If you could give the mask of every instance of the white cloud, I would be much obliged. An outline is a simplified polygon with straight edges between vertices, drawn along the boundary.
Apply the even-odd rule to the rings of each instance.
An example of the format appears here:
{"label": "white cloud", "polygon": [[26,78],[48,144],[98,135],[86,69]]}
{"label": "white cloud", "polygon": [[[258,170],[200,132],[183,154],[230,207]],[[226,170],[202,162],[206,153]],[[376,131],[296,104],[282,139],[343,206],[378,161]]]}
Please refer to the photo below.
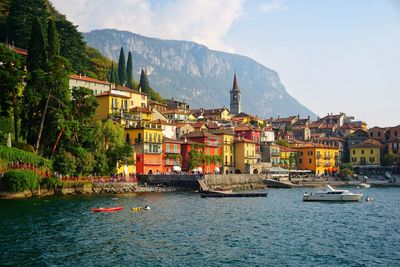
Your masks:
{"label": "white cloud", "polygon": [[55,7],[62,13],[66,14],[69,20],[78,25],[80,31],[89,31],[94,29],[111,28],[115,28],[121,30],[126,30],[148,36],[170,39],[189,40],[204,44],[213,49],[215,49],[233,52],[233,48],[229,46],[224,42],[223,37],[229,30],[234,21],[241,15],[243,0],[172,0],[166,3],[151,5],[149,0],[74,0],[51,0]]}
{"label": "white cloud", "polygon": [[280,10],[286,10],[288,9],[287,5],[286,5],[280,0],[273,0],[268,2],[260,4],[260,11],[263,13],[268,13]]}

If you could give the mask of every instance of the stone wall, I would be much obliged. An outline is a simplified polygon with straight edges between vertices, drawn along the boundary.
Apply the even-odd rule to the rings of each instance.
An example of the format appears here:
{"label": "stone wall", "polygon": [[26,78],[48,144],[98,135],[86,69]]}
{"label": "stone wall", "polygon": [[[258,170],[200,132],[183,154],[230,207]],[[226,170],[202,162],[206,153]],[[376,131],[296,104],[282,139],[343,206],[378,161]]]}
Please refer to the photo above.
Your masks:
{"label": "stone wall", "polygon": [[231,188],[229,189],[235,190],[258,189],[263,189],[266,187],[263,181],[265,178],[265,174],[225,174],[221,175],[204,175],[205,182],[208,187],[212,189],[216,189],[218,187]]}
{"label": "stone wall", "polygon": [[137,177],[140,184],[144,184],[154,186],[161,186],[174,187],[181,190],[187,189],[190,190],[197,190],[199,189],[199,185],[197,181],[200,179],[200,175],[138,175]]}

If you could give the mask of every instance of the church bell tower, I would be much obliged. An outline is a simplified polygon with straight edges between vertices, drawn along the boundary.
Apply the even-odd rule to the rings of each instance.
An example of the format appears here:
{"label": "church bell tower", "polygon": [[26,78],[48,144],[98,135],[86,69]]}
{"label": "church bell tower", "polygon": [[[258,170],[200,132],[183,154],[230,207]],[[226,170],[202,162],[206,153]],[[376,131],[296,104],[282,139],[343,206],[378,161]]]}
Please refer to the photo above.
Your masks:
{"label": "church bell tower", "polygon": [[232,115],[236,115],[240,113],[241,112],[240,103],[240,90],[238,86],[236,75],[236,73],[235,72],[234,77],[233,86],[231,91],[230,92],[230,111]]}

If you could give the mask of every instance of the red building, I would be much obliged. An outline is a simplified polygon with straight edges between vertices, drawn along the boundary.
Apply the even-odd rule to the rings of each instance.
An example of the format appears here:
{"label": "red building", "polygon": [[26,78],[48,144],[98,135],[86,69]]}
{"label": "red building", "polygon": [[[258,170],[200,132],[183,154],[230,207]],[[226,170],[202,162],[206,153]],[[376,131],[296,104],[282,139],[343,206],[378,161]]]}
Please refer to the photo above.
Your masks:
{"label": "red building", "polygon": [[183,142],[181,145],[182,165],[182,169],[187,171],[191,171],[195,169],[200,172],[205,173],[210,173],[219,172],[221,164],[222,158],[222,149],[221,151],[222,143],[222,139],[219,137],[208,132],[199,131],[197,132],[192,132],[185,135],[181,138]]}

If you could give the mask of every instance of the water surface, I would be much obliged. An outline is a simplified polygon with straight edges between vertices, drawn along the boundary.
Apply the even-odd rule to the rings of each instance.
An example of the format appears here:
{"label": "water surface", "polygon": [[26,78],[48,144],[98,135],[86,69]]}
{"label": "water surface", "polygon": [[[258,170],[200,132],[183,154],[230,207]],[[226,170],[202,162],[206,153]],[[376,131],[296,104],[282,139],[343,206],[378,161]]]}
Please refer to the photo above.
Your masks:
{"label": "water surface", "polygon": [[[302,201],[302,193],[312,189],[269,189],[267,198],[203,199],[195,193],[150,193],[133,196],[69,196],[12,200],[0,200],[0,265],[13,266],[49,265],[88,266],[283,266],[400,266],[400,188],[371,189],[364,189],[365,194],[374,197],[373,203],[323,203]],[[124,205],[127,209],[114,213],[94,213],[90,211],[91,207]],[[143,212],[131,212],[128,207],[142,206],[147,204],[153,209]]]}

